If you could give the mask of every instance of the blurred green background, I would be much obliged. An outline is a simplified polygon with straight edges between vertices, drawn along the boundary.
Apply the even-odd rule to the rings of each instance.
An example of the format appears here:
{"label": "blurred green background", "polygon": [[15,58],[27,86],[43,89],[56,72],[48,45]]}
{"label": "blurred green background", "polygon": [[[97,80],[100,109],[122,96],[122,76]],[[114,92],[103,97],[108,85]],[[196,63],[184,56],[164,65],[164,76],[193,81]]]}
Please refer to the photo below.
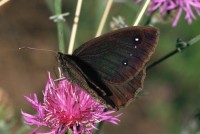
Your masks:
{"label": "blurred green background", "polygon": [[[38,1],[32,0],[13,0],[0,7],[0,54],[0,106],[0,118],[5,120],[9,123],[15,120],[15,124],[10,133],[15,134],[17,130],[21,127],[21,117],[20,110],[22,109],[27,112],[34,113],[30,104],[26,102],[23,96],[32,94],[35,92],[42,97],[42,91],[45,85],[47,77],[47,71],[53,72],[58,64],[54,55],[50,53],[25,50],[19,51],[18,47],[28,46],[58,51],[58,47],[56,23],[48,18],[54,14],[52,9],[53,0],[42,0]],[[197,115],[200,111],[200,42],[193,46],[174,56],[148,71],[144,87],[145,96],[140,97],[125,108],[120,110],[123,114],[120,118],[121,122],[118,126],[107,123],[104,124],[102,132],[104,134],[193,134],[193,131],[198,131],[199,127]],[[183,14],[177,26],[172,28],[171,23],[158,23],[154,25],[160,29],[160,37],[159,44],[153,57],[151,62],[156,60],[175,49],[176,39],[179,37],[187,41],[200,33],[200,16],[190,26],[186,21]],[[76,48],[86,41],[94,38],[102,15],[108,0],[84,0],[81,11],[80,20],[77,33],[75,45]],[[113,4],[104,28],[104,33],[111,31],[110,24],[112,17],[122,16],[128,25],[132,25],[142,5],[137,5],[131,0],[115,0]],[[68,44],[77,2],[76,0],[63,0],[63,12],[70,12],[70,16],[66,16],[66,47]],[[145,15],[141,23],[142,26],[145,23],[148,17]]]}

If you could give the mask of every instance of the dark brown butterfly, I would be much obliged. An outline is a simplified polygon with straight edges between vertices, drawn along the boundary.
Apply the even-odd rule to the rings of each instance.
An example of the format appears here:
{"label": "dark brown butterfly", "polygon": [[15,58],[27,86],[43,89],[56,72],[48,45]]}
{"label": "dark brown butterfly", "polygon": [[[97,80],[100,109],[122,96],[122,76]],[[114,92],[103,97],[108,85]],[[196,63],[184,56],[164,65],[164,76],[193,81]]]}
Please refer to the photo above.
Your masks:
{"label": "dark brown butterfly", "polygon": [[58,52],[58,58],[59,62],[64,74],[64,76],[76,83],[81,87],[95,99],[109,108],[113,108],[118,109],[134,99],[137,94],[143,87],[143,83],[146,73],[145,65],[149,60],[155,49],[157,45],[158,37],[158,29],[152,27],[144,26],[133,26],[114,31],[93,39],[87,42],[82,45],[71,55],[63,54]]}

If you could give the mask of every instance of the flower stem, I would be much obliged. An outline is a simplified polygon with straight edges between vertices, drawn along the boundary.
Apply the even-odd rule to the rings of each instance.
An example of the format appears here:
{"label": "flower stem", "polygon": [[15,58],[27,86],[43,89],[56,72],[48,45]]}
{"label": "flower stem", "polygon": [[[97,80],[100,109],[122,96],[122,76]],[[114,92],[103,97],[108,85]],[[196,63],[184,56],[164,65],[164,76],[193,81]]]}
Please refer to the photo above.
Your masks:
{"label": "flower stem", "polygon": [[[64,53],[65,51],[64,36],[64,28],[63,24],[64,22],[60,20],[61,21],[57,21],[57,27],[58,35],[59,49],[60,52]],[[62,12],[62,0],[55,0],[54,3],[55,9],[55,13],[56,15],[60,15]]]}
{"label": "flower stem", "polygon": [[141,20],[150,2],[150,0],[146,0],[146,1],[143,6],[141,10],[140,11],[139,15],[137,16],[136,20],[133,25],[133,26],[137,26]]}
{"label": "flower stem", "polygon": [[66,134],[73,134],[73,131],[70,130],[65,133]]}
{"label": "flower stem", "polygon": [[147,70],[148,70],[154,67],[165,60],[180,52],[190,46],[198,42],[199,40],[200,42],[200,35],[197,35],[197,36],[191,39],[191,40],[187,42],[180,40],[182,39],[177,39],[177,41],[176,46],[177,46],[175,50],[174,50],[168,54],[164,56],[158,60],[154,62],[148,66],[147,65]]}
{"label": "flower stem", "polygon": [[82,5],[82,0],[78,0],[76,10],[74,19],[74,23],[72,29],[70,41],[68,50],[68,54],[72,54],[74,46],[75,39],[78,25],[80,13]]}
{"label": "flower stem", "polygon": [[109,14],[113,1],[114,0],[108,0],[108,2],[105,10],[103,14],[103,17],[102,18],[99,26],[97,32],[95,36],[96,37],[100,36],[102,32],[104,26],[107,18],[108,16],[108,12]]}
{"label": "flower stem", "polygon": [[100,121],[102,122],[98,123],[97,128],[99,129],[94,133],[97,134],[101,134],[101,130],[104,123],[104,121]]}

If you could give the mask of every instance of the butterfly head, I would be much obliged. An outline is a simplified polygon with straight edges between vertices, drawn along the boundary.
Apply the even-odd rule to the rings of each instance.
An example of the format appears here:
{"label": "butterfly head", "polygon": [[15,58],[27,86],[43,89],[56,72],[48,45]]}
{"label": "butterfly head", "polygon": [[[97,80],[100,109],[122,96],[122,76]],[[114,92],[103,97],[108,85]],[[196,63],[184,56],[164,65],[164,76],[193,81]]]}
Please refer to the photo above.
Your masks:
{"label": "butterfly head", "polygon": [[59,65],[61,68],[64,75],[68,80],[72,80],[72,76],[70,74],[70,68],[72,68],[70,63],[68,62],[72,61],[70,59],[70,55],[64,54],[60,52],[58,52],[56,57],[58,61]]}

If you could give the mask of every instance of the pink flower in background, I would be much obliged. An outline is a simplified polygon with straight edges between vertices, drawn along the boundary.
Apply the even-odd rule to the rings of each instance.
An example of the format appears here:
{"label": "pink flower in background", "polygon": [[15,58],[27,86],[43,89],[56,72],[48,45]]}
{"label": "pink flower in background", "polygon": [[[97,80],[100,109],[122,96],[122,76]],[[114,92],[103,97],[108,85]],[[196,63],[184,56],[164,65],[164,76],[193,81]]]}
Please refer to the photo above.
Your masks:
{"label": "pink flower in background", "polygon": [[[163,16],[169,12],[169,11],[173,10],[177,10],[175,19],[174,20],[172,25],[175,26],[177,25],[178,21],[179,20],[182,13],[185,12],[185,18],[188,22],[190,24],[193,22],[191,21],[196,19],[195,12],[199,17],[200,15],[200,0],[151,0],[151,4],[149,9],[149,13],[152,13],[158,10],[159,11],[161,16]],[[143,0],[134,0],[137,2],[135,3],[139,3]]]}
{"label": "pink flower in background", "polygon": [[44,97],[43,102],[39,102],[35,93],[33,98],[29,97],[25,97],[32,105],[32,106],[38,113],[35,115],[28,114],[22,111],[22,114],[26,124],[31,125],[37,125],[37,128],[31,133],[39,133],[39,128],[44,126],[50,128],[50,132],[45,132],[45,134],[65,134],[69,130],[73,131],[74,134],[84,134],[85,132],[91,134],[93,129],[98,129],[94,126],[98,123],[102,121],[106,121],[110,122],[114,124],[118,124],[119,120],[118,118],[121,114],[114,116],[109,115],[116,111],[108,111],[104,112],[105,107],[97,102],[93,99],[77,85],[71,83],[66,79],[59,81],[57,85],[50,76],[50,74],[48,79],[44,93]]}

